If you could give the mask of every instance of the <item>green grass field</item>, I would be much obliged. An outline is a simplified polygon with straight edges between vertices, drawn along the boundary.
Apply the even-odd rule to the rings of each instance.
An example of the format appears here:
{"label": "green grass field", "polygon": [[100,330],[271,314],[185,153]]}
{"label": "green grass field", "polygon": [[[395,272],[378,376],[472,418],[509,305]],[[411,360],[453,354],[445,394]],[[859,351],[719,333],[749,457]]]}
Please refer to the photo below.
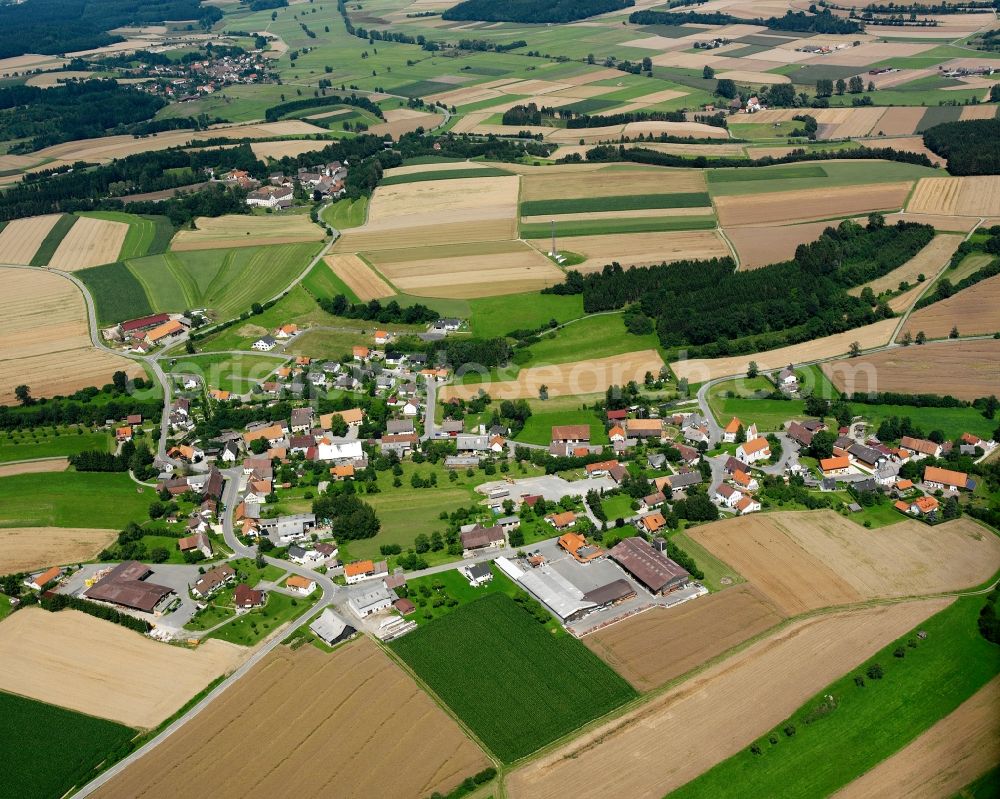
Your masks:
{"label": "green grass field", "polygon": [[506,295],[468,300],[471,313],[470,323],[473,335],[484,338],[500,336],[516,330],[536,329],[554,319],[559,323],[583,317],[583,295],[557,295],[532,293]]}
{"label": "green grass field", "polygon": [[248,309],[252,303],[266,300],[280,292],[302,271],[322,245],[318,243],[296,244],[193,251],[169,252],[128,261],[128,267],[142,285],[153,309],[157,311],[179,311],[199,307],[211,307],[220,319],[227,319]]}
{"label": "green grass field", "polygon": [[360,226],[364,224],[367,214],[368,197],[362,197],[356,200],[342,199],[326,207],[321,215],[321,219],[336,230],[341,230]]}
{"label": "green grass field", "polygon": [[452,179],[477,178],[507,176],[514,173],[495,167],[474,168],[422,172],[390,176],[383,179],[379,185],[385,186]]}
{"label": "green grass field", "polygon": [[[745,796],[780,796],[790,799],[828,796],[898,750],[966,700],[1000,671],[1000,648],[981,637],[975,623],[984,600],[980,597],[964,597],[917,627],[928,632],[927,640],[917,641],[915,630],[887,646],[864,664],[822,690],[770,733],[779,742],[771,745],[766,734],[759,739],[762,755],[754,755],[747,748],[671,794],[672,799],[690,799],[728,795],[735,784]],[[855,686],[853,679],[872,663],[879,663],[886,672],[881,680],[866,678],[864,687]],[[901,645],[906,656],[897,659],[892,652]],[[790,723],[796,728],[793,737],[782,731]],[[906,645],[911,639],[918,644],[913,649]]]}
{"label": "green grass field", "polygon": [[[567,237],[596,235],[712,229],[716,227],[715,216],[664,216],[654,217],[616,218],[587,220],[556,221],[555,226],[557,236]],[[544,239],[551,235],[551,223],[525,223],[519,226],[519,234],[521,238],[529,239],[538,238]]]}
{"label": "green grass field", "polygon": [[520,212],[522,216],[553,214],[669,208],[693,208],[711,206],[711,201],[707,192],[684,193],[610,196],[599,196],[579,198],[526,201],[521,203]]}
{"label": "green grass field", "polygon": [[315,601],[320,593],[318,589],[308,597],[293,597],[274,591],[268,592],[267,602],[262,608],[242,614],[207,636],[243,646],[252,646],[267,636],[280,626],[306,611]]}
{"label": "green grass field", "polygon": [[101,324],[107,324],[151,314],[153,309],[146,292],[136,277],[122,261],[77,271],[76,275],[87,287],[92,295],[98,319]]}
{"label": "green grass field", "polygon": [[503,762],[513,762],[635,697],[635,690],[577,640],[568,635],[554,636],[503,593],[493,593],[393,642],[390,646]]}
{"label": "green grass field", "polygon": [[[0,462],[8,462],[71,455],[87,450],[98,449],[111,452],[113,441],[111,434],[105,430],[92,430],[84,428],[78,433],[76,428],[38,428],[15,435],[8,431],[0,435]],[[29,434],[34,431],[34,436]]]}
{"label": "green grass field", "polygon": [[604,444],[609,442],[606,429],[602,421],[592,409],[585,410],[561,410],[552,412],[536,411],[529,417],[520,433],[516,437],[516,441],[520,442],[543,445],[548,445],[551,441],[551,427],[559,425],[580,424],[590,424],[591,444]]}
{"label": "green grass field", "polygon": [[29,263],[33,266],[43,266],[48,264],[62,240],[79,218],[75,216],[63,214],[56,222],[42,241],[37,251]]}
{"label": "green grass field", "polygon": [[356,303],[360,301],[356,294],[341,280],[325,262],[319,261],[311,270],[303,281],[305,288],[315,297],[329,298],[341,293],[350,301]]}
{"label": "green grass field", "polygon": [[[815,189],[910,180],[944,175],[943,171],[917,165],[896,162],[878,161],[825,161],[817,164],[801,165],[779,165],[749,169],[730,168],[709,171],[709,185],[712,196],[741,195],[805,189]],[[798,171],[805,169],[822,169],[826,176],[805,176]],[[737,173],[752,174],[753,177],[731,177]]]}
{"label": "green grass field", "polygon": [[92,211],[90,212],[80,212],[80,216],[126,223],[130,226],[118,258],[124,260],[164,252],[167,248],[174,232],[173,227],[167,217],[155,215],[139,215],[113,211]]}
{"label": "green grass field", "polygon": [[2,795],[22,799],[54,799],[96,775],[98,766],[116,751],[122,751],[137,732],[129,727],[8,693],[0,693],[0,715],[4,720],[0,734],[0,748],[4,753],[4,763],[0,771],[3,778]]}
{"label": "green grass field", "polygon": [[137,486],[126,473],[79,473],[71,471],[15,475],[0,478],[0,527],[26,527],[45,526],[119,529],[130,521],[140,522],[147,519],[149,505],[157,499],[154,489]]}
{"label": "green grass field", "polygon": [[727,168],[710,169],[707,173],[707,179],[709,183],[724,183],[782,179],[825,178],[829,175],[822,166],[811,164],[797,164],[772,168],[745,169]]}
{"label": "green grass field", "polygon": [[[495,566],[490,564],[494,579],[484,585],[475,588],[471,586],[465,576],[455,569],[407,581],[407,595],[417,606],[417,611],[409,617],[419,625],[425,625],[448,614],[461,607],[489,594],[502,593],[512,598],[522,591],[514,583]],[[454,600],[456,604],[449,606],[448,600]],[[438,604],[438,599],[444,599],[444,603]]]}
{"label": "green grass field", "polygon": [[194,374],[200,376],[207,387],[243,393],[248,391],[257,383],[264,380],[286,361],[279,358],[252,354],[242,355],[214,354],[184,355],[171,363],[168,371],[174,374]]}

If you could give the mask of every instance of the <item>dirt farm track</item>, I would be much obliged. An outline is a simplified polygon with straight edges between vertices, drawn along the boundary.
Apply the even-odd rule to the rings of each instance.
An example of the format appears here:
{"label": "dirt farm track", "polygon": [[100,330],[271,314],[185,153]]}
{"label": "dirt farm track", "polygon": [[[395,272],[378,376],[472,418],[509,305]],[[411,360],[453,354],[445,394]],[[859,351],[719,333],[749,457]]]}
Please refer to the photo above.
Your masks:
{"label": "dirt farm track", "polygon": [[133,767],[113,779],[93,795],[102,799],[171,799],[200,796],[224,799],[260,796],[424,797],[435,791],[445,792],[490,764],[486,757],[421,689],[371,641],[363,637],[328,655],[307,644],[294,652],[281,646],[217,700]]}
{"label": "dirt farm track", "polygon": [[828,614],[793,623],[616,720],[606,723],[513,773],[506,782],[511,799],[604,799],[623,796],[632,799],[659,799],[738,750],[783,719],[817,691],[858,664],[889,642],[950,603],[949,599],[935,599]]}

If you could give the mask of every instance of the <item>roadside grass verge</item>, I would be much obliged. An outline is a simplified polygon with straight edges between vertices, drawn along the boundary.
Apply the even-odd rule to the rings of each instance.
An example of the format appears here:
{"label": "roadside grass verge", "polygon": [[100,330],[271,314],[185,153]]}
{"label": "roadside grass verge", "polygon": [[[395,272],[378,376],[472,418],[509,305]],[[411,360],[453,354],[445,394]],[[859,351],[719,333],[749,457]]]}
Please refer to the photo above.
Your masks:
{"label": "roadside grass verge", "polygon": [[[566,634],[555,635],[504,593],[491,593],[395,641],[389,645],[472,730],[503,762],[511,763],[636,697],[635,689],[577,640]],[[585,691],[585,701],[581,701],[581,690]]]}
{"label": "roadside grass verge", "polygon": [[[788,719],[757,740],[761,755],[744,749],[673,793],[672,799],[725,796],[733,785],[739,785],[741,794],[749,796],[780,796],[793,799],[830,795],[894,753],[970,697],[1000,671],[1000,647],[985,640],[977,630],[977,618],[984,601],[983,597],[962,597],[903,637],[890,644],[860,666],[822,690]],[[884,676],[874,680],[865,672],[875,663],[884,670]],[[918,630],[927,631],[926,640],[917,639]],[[855,677],[861,677],[863,685],[855,684]]]}
{"label": "roadside grass verge", "polygon": [[58,219],[44,239],[30,262],[30,266],[44,266],[48,264],[62,240],[76,222],[79,217],[65,213]]}
{"label": "roadside grass verge", "polygon": [[708,192],[641,195],[599,196],[577,198],[537,200],[521,202],[520,215],[525,216],[553,214],[668,208],[697,208],[711,206],[711,201]]}
{"label": "roadside grass verge", "polygon": [[[714,216],[682,216],[678,217],[664,216],[611,219],[560,221],[555,222],[556,235],[565,237],[612,234],[713,229],[717,226]],[[527,239],[544,239],[551,235],[551,223],[530,223],[519,225],[519,237]]]}

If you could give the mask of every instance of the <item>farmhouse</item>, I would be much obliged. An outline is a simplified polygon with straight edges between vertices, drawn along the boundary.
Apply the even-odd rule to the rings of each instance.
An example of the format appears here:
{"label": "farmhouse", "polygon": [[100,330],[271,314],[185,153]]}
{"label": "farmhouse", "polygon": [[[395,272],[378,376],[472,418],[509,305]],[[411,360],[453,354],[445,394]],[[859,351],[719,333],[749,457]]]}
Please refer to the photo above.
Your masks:
{"label": "farmhouse", "polygon": [[383,435],[379,442],[381,452],[385,453],[390,452],[395,452],[397,456],[402,457],[417,447],[419,440],[415,433],[408,434],[391,434]]}
{"label": "farmhouse", "polygon": [[172,588],[148,582],[147,578],[153,573],[150,567],[137,561],[126,561],[116,566],[92,586],[83,593],[86,598],[109,603],[159,616],[171,601],[175,594]]}
{"label": "farmhouse", "polygon": [[609,551],[610,556],[650,591],[655,594],[664,594],[682,587],[689,582],[690,576],[688,572],[656,550],[641,537],[625,538]]}
{"label": "farmhouse", "polygon": [[853,462],[869,469],[875,469],[886,460],[886,456],[882,453],[872,448],[861,444],[855,443],[848,448],[849,455]]}
{"label": "farmhouse", "polygon": [[771,454],[769,444],[766,438],[760,437],[741,443],[736,451],[736,458],[745,463],[749,464],[769,458]]}
{"label": "farmhouse", "polygon": [[46,570],[25,581],[26,586],[36,591],[40,591],[53,581],[59,578],[63,572],[63,568],[54,566]]}
{"label": "farmhouse", "polygon": [[196,581],[192,587],[192,591],[202,599],[210,595],[227,583],[235,579],[236,573],[234,569],[227,564],[223,564],[205,573]]}
{"label": "farmhouse", "polygon": [[927,456],[934,457],[939,457],[941,453],[941,446],[930,440],[920,439],[908,436],[903,436],[900,440],[900,448],[907,451],[913,459],[919,459]]}
{"label": "farmhouse", "polygon": [[184,333],[186,329],[182,323],[176,320],[170,320],[148,331],[145,336],[146,343],[152,346],[169,341]]}
{"label": "farmhouse", "polygon": [[640,518],[637,524],[641,530],[652,536],[666,526],[666,520],[662,513],[658,512],[654,512]]}
{"label": "farmhouse", "polygon": [[122,322],[118,325],[118,329],[123,337],[128,337],[154,328],[170,320],[169,314],[165,313],[160,313]]}
{"label": "farmhouse", "polygon": [[661,438],[663,434],[663,423],[661,419],[630,419],[626,421],[626,429],[628,436],[641,439],[652,438]]}
{"label": "farmhouse", "polygon": [[213,550],[208,536],[203,532],[198,532],[193,535],[178,539],[178,547],[181,552],[185,552],[198,550],[207,558],[211,557]]}
{"label": "farmhouse", "polygon": [[345,620],[330,608],[326,608],[320,616],[310,624],[309,629],[326,644],[331,646],[350,637],[356,632],[354,628],[348,625]]}
{"label": "farmhouse", "polygon": [[751,496],[744,496],[736,503],[735,508],[740,514],[745,514],[760,511],[761,509],[761,505],[756,499]]}
{"label": "farmhouse", "polygon": [[813,438],[814,433],[798,422],[793,421],[789,423],[786,431],[789,437],[801,446],[806,447],[810,446]]}
{"label": "farmhouse", "polygon": [[927,516],[938,511],[939,503],[935,497],[929,496],[923,496],[915,499],[909,506],[909,511],[915,515]]}
{"label": "farmhouse", "polygon": [[290,207],[292,203],[293,193],[292,187],[265,185],[248,193],[245,201],[248,206],[269,208],[269,209]]}
{"label": "farmhouse", "polygon": [[376,584],[359,593],[352,595],[348,601],[348,605],[354,613],[363,618],[389,608],[396,597],[384,584]]}
{"label": "farmhouse", "polygon": [[572,510],[559,513],[555,513],[545,516],[546,521],[558,530],[564,530],[574,525],[576,520],[576,514]]}
{"label": "farmhouse", "polygon": [[829,476],[845,474],[850,470],[850,458],[845,455],[820,459],[819,465],[824,476]]}
{"label": "farmhouse", "polygon": [[[702,482],[702,477],[700,471],[695,470],[672,475],[665,478],[659,478],[665,481],[665,485],[671,489],[672,494],[676,494],[685,491],[692,486]],[[655,482],[659,483],[659,479]]]}
{"label": "farmhouse", "polygon": [[347,584],[354,584],[375,576],[375,565],[373,561],[369,560],[364,560],[346,564],[344,570],[345,580]]}
{"label": "farmhouse", "polygon": [[463,557],[470,557],[481,551],[491,548],[504,548],[507,544],[507,537],[502,527],[498,525],[487,528],[477,525],[470,530],[461,533],[460,538],[463,551]]}
{"label": "farmhouse", "polygon": [[558,545],[572,556],[577,561],[581,563],[587,563],[603,556],[604,552],[600,548],[593,545],[587,544],[586,539],[582,535],[572,532],[562,534],[558,540]]}
{"label": "farmhouse", "polygon": [[589,444],[590,440],[590,430],[589,425],[563,425],[561,426],[553,426],[551,430],[551,442],[554,444]]}
{"label": "farmhouse", "polygon": [[310,578],[297,575],[292,575],[285,581],[285,587],[303,596],[307,596],[315,590],[316,582]]}
{"label": "farmhouse", "polygon": [[975,482],[965,473],[938,467],[929,466],[925,468],[923,481],[926,486],[933,489],[970,490],[975,489]]}

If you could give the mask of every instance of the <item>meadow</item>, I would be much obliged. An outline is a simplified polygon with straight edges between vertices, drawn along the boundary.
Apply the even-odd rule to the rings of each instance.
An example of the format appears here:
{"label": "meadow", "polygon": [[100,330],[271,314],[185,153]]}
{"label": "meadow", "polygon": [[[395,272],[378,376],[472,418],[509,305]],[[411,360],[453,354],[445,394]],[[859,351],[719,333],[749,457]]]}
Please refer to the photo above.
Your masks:
{"label": "meadow", "polygon": [[85,269],[76,273],[76,277],[86,285],[92,296],[99,324],[110,324],[151,314],[153,308],[142,284],[122,261]]}
{"label": "meadow", "polygon": [[766,193],[810,189],[816,189],[895,182],[944,175],[943,171],[913,164],[885,161],[826,161],[816,164],[780,165],[750,169],[730,168],[708,170],[709,191],[714,197]]}
{"label": "meadow", "polygon": [[131,521],[141,522],[147,518],[149,505],[157,498],[154,489],[138,487],[125,473],[80,473],[70,471],[16,475],[0,478],[0,527],[34,527],[43,526],[70,527],[121,528]]}
{"label": "meadow", "polygon": [[468,303],[471,315],[470,324],[473,335],[483,338],[501,336],[516,330],[532,330],[547,324],[552,320],[561,323],[584,316],[582,295],[562,295],[531,293],[472,299]]}
{"label": "meadow", "polygon": [[609,442],[605,425],[594,410],[575,410],[541,411],[535,410],[532,416],[527,419],[523,428],[515,439],[515,444],[520,442],[547,446],[551,441],[551,428],[558,425],[581,424],[589,424],[592,444],[605,444]]}
{"label": "meadow", "polygon": [[92,430],[81,428],[79,433],[76,428],[33,428],[34,436],[22,434],[12,435],[9,431],[0,436],[0,463],[41,458],[72,455],[83,451],[97,449],[110,452],[113,442],[110,433],[105,430]]}
{"label": "meadow", "polygon": [[513,762],[632,699],[636,694],[633,688],[575,639],[566,634],[554,636],[505,594],[494,593],[458,609],[389,645],[503,762]]}
{"label": "meadow", "polygon": [[[745,749],[669,795],[674,799],[723,796],[732,785],[739,785],[742,793],[753,796],[813,797],[829,795],[883,760],[961,704],[1000,671],[1000,648],[981,637],[975,624],[984,600],[980,597],[962,597],[918,627],[927,633],[926,640],[917,640],[915,630],[892,642],[852,672],[827,686],[784,722],[758,739],[759,755]],[[882,666],[885,675],[879,680],[863,676],[870,663]],[[854,683],[857,675],[862,675],[863,687]]]}
{"label": "meadow", "polygon": [[362,197],[356,200],[343,199],[329,205],[322,212],[321,219],[336,230],[342,230],[348,228],[357,227],[364,224],[367,214],[368,197]]}
{"label": "meadow", "polygon": [[60,796],[96,774],[99,765],[115,752],[123,753],[136,732],[126,726],[0,691],[0,714],[5,722],[0,733],[0,748],[5,754],[0,771],[4,795],[21,799],[49,799]]}

